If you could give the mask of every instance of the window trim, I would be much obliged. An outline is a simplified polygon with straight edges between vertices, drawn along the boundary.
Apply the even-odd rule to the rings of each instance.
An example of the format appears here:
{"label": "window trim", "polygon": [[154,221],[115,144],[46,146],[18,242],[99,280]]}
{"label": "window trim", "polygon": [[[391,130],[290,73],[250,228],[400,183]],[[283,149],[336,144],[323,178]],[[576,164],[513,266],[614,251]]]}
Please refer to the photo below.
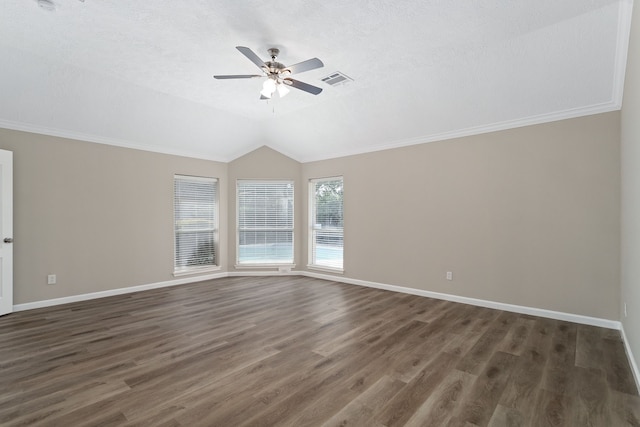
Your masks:
{"label": "window trim", "polygon": [[[173,255],[174,262],[173,269],[173,276],[177,277],[212,272],[221,270],[220,261],[220,244],[219,240],[220,234],[219,224],[220,214],[220,207],[219,203],[220,193],[220,180],[215,177],[209,177],[181,174],[175,173],[173,176],[173,184],[174,188],[173,193]],[[214,252],[214,264],[202,266],[182,267],[176,268],[176,259],[177,237],[178,233],[176,229],[176,216],[175,211],[176,205],[175,190],[176,180],[181,178],[196,181],[212,182],[215,188],[214,209],[214,219],[213,226],[214,240],[213,244]]]}
{"label": "window trim", "polygon": [[[277,268],[281,267],[288,268],[295,268],[295,209],[295,180],[291,179],[236,179],[236,216],[235,214],[236,227],[235,237],[236,241],[236,251],[234,268],[239,269]],[[240,224],[240,200],[239,193],[240,183],[254,184],[258,183],[262,184],[266,183],[275,184],[290,184],[292,188],[292,224],[290,230],[280,229],[271,231],[290,231],[292,235],[292,255],[291,262],[273,263],[251,263],[247,262],[243,263],[240,262]],[[269,231],[266,228],[259,231]]]}
{"label": "window trim", "polygon": [[[307,268],[311,270],[325,271],[327,272],[343,274],[344,272],[344,217],[343,220],[343,231],[342,235],[343,241],[343,251],[342,268],[315,264],[313,262],[314,227],[316,210],[315,189],[316,183],[320,182],[341,180],[344,188],[344,176],[340,175],[338,176],[334,176],[309,179],[308,190],[308,257]],[[344,196],[343,198],[343,216],[344,214]]]}

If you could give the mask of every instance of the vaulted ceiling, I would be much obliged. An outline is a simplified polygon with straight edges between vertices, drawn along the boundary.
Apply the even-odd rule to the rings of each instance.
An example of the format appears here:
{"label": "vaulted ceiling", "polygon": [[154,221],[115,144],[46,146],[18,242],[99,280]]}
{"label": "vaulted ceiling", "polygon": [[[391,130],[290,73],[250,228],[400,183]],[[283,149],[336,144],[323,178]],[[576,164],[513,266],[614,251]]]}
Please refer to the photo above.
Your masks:
{"label": "vaulted ceiling", "polygon": [[[300,161],[311,161],[620,109],[632,4],[632,0],[406,0],[322,0],[293,1],[179,0],[130,1],[112,0],[52,0],[55,10],[45,10],[37,0],[2,0],[0,23],[0,127],[22,130],[227,162],[264,144]],[[316,96],[294,89],[284,99],[258,100],[263,79],[215,80],[213,74],[255,74],[261,71],[234,47],[247,46],[267,61],[269,47],[280,48],[279,62],[289,65],[317,56],[326,66],[293,77],[324,89]],[[321,80],[337,71],[349,76],[354,81],[332,87]]]}

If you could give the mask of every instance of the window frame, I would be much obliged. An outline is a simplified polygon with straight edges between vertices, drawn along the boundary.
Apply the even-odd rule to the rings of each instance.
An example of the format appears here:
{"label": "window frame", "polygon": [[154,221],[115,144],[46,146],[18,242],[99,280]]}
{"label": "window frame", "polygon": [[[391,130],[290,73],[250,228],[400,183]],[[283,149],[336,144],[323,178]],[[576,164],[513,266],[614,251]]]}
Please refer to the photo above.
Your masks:
{"label": "window frame", "polygon": [[[213,177],[208,177],[180,174],[174,174],[173,179],[173,207],[174,211],[173,216],[173,230],[174,242],[173,247],[174,257],[174,277],[179,276],[201,273],[211,271],[218,271],[221,269],[220,262],[219,244],[220,232],[219,228],[220,210],[219,202],[220,194],[220,179]],[[213,233],[213,264],[197,266],[178,266],[178,234],[187,230],[178,230],[177,206],[176,188],[178,180],[184,180],[204,182],[209,182],[213,184],[214,191],[212,228],[203,231]]]}
{"label": "window frame", "polygon": [[[330,176],[332,177],[315,178],[309,179],[308,216],[308,261],[307,268],[315,270],[321,270],[336,273],[344,273],[344,176]],[[337,267],[315,263],[314,256],[314,246],[316,241],[315,237],[316,227],[315,229],[317,207],[316,192],[315,188],[317,184],[322,182],[339,181],[342,183],[342,223],[342,267]]]}
{"label": "window frame", "polygon": [[[235,235],[236,241],[236,247],[235,268],[259,268],[280,267],[293,268],[296,266],[295,259],[295,181],[286,179],[236,179],[236,231]],[[263,184],[267,185],[284,184],[291,186],[291,228],[269,228],[248,230],[240,227],[240,192],[242,184]],[[291,261],[287,260],[283,262],[249,262],[240,260],[240,236],[242,231],[272,231],[276,232],[281,231],[291,233]]]}

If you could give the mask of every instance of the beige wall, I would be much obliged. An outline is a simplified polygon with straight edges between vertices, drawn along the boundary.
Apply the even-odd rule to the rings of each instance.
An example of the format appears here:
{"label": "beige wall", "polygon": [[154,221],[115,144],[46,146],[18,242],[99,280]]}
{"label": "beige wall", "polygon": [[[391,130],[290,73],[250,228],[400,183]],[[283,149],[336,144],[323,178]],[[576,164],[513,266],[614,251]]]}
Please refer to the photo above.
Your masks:
{"label": "beige wall", "polygon": [[[513,130],[305,164],[301,164],[265,146],[228,164],[170,156],[7,130],[0,131],[0,147],[15,152],[16,218],[15,303],[24,303],[117,288],[172,280],[173,233],[172,220],[172,176],[177,173],[219,177],[221,194],[221,271],[234,271],[236,252],[235,221],[236,212],[235,187],[236,179],[290,179],[295,181],[296,212],[295,257],[298,270],[307,268],[307,183],[310,178],[343,175],[345,180],[345,277],[615,320],[619,319],[620,113],[610,113]],[[46,286],[46,274],[58,274],[58,285]],[[445,281],[445,271],[453,271],[454,281]]]}
{"label": "beige wall", "polygon": [[621,120],[622,184],[622,220],[621,281],[622,285],[621,294],[621,304],[627,303],[627,316],[622,315],[622,321],[629,344],[635,358],[636,365],[640,367],[640,77],[640,5],[636,4],[633,11],[631,36],[625,82],[624,97]]}
{"label": "beige wall", "polygon": [[[19,304],[113,289],[173,280],[173,174],[209,176],[220,178],[220,202],[225,207],[227,203],[226,183],[227,164],[166,155],[21,132],[0,129],[0,148],[14,151],[14,303]],[[56,274],[58,284],[46,285],[47,274]],[[226,227],[222,227],[221,244],[226,247]],[[221,226],[226,224],[226,210],[221,210]],[[223,250],[221,261],[226,268],[226,258]]]}
{"label": "beige wall", "polygon": [[[352,278],[488,300],[616,320],[619,316],[619,112],[458,139],[306,164],[302,167],[303,180],[325,176],[343,175],[345,190],[345,276]],[[453,281],[445,280],[446,271],[453,271]],[[306,228],[306,208],[303,204]]]}
{"label": "beige wall", "polygon": [[229,163],[228,176],[228,192],[229,196],[228,211],[228,230],[229,240],[228,249],[229,271],[251,271],[246,268],[235,269],[235,265],[237,257],[236,248],[237,244],[236,229],[236,180],[241,179],[294,180],[294,257],[296,261],[300,260],[301,248],[304,236],[301,229],[302,219],[300,211],[302,200],[301,194],[302,188],[300,163],[267,147],[261,147]]}

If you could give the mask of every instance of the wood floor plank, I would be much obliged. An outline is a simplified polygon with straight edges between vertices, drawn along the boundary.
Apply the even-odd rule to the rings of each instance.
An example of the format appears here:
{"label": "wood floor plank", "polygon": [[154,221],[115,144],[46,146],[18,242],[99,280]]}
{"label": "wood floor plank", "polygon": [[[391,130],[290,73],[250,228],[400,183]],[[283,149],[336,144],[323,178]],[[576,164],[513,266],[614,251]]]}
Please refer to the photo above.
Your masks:
{"label": "wood floor plank", "polygon": [[577,357],[576,353],[577,339],[577,325],[564,322],[557,322],[552,335],[550,346],[548,350],[548,361],[545,370],[545,376],[543,382],[543,389],[559,394],[568,394],[574,386],[573,368],[576,364]]}
{"label": "wood floor plank", "polygon": [[[336,390],[347,389],[352,377],[358,373],[363,367],[386,355],[391,358],[399,351],[398,344],[426,326],[423,322],[411,321],[396,329],[390,328],[386,333],[381,335],[374,340],[370,339],[354,352],[350,348],[340,357],[347,363],[337,364],[331,372],[314,378],[307,378],[300,386],[299,393],[289,393],[286,398],[280,400],[253,420],[248,421],[247,426],[257,422],[271,424],[278,422],[287,422],[298,415],[299,411],[307,408],[334,386]],[[344,399],[341,394],[337,392],[338,396],[334,394],[333,400]]]}
{"label": "wood floor plank", "polygon": [[640,401],[619,332],[594,327],[328,281],[291,276],[233,277],[20,312],[0,317],[0,426],[88,426],[99,425],[136,426],[354,426],[377,427],[403,426],[640,426]]}
{"label": "wood floor plank", "polygon": [[612,407],[611,411],[612,417],[612,423],[615,425],[640,427],[640,397],[634,393],[634,395],[615,391],[611,391]]}
{"label": "wood floor plank", "polygon": [[424,402],[414,413],[404,426],[408,427],[431,426],[443,426],[448,424],[456,410],[466,397],[477,377],[468,373],[457,370],[453,370],[447,374],[445,378],[434,390]]}
{"label": "wood floor plank", "polygon": [[509,407],[504,406],[499,404],[494,411],[490,420],[489,419],[488,427],[521,427],[527,425],[527,418],[520,413],[517,409]]}
{"label": "wood floor plank", "polygon": [[573,421],[574,425],[585,426],[607,426],[612,425],[612,421],[611,412],[612,408],[610,394],[608,389],[604,372],[600,369],[596,368],[591,368],[575,367],[575,395],[573,406]]}
{"label": "wood floor plank", "polygon": [[[0,424],[6,419],[10,419],[14,421],[19,421],[25,425],[31,425],[41,418],[48,418],[55,414],[56,417],[61,417],[65,415],[82,409],[87,406],[108,398],[119,395],[130,388],[123,383],[105,383],[96,382],[92,383],[80,383],[75,387],[57,391],[51,395],[41,397],[37,399],[31,400],[27,403],[15,407],[16,412],[8,413],[3,413],[0,417]],[[119,413],[121,411],[112,411]]]}
{"label": "wood floor plank", "polygon": [[587,325],[578,325],[577,330],[575,365],[584,368],[600,368],[603,363],[603,354],[601,345],[602,339],[603,329],[594,327]]}
{"label": "wood floor plank", "polygon": [[358,425],[377,426],[383,426],[374,419],[378,411],[382,407],[407,384],[394,378],[388,376],[384,376],[368,388],[356,398],[350,402],[340,410],[333,416],[323,423],[321,427],[338,427]]}
{"label": "wood floor plank", "polygon": [[620,338],[616,339],[602,339],[603,357],[603,368],[606,374],[607,382],[610,388],[619,392],[634,395],[639,393],[633,378],[633,373],[629,364],[622,340]]}
{"label": "wood floor plank", "polygon": [[389,427],[393,426],[404,425],[422,405],[426,399],[446,377],[457,361],[457,357],[447,353],[441,353],[403,388],[385,407],[381,414],[377,417],[384,425]]}
{"label": "wood floor plank", "polygon": [[573,399],[570,395],[551,392],[544,389],[539,389],[536,397],[534,406],[531,412],[531,426],[538,427],[552,427],[569,426],[573,425],[572,416]]}
{"label": "wood floor plank", "polygon": [[477,375],[482,371],[485,365],[493,354],[496,348],[501,342],[517,318],[514,313],[502,312],[489,326],[485,333],[481,335],[477,342],[461,360],[456,367],[457,369]]}
{"label": "wood floor plank", "polygon": [[533,327],[535,322],[533,319],[518,318],[514,323],[507,335],[500,345],[497,347],[497,351],[501,351],[520,356],[524,350],[525,352],[526,342]]}
{"label": "wood floor plank", "polygon": [[526,419],[530,418],[533,408],[530,401],[535,400],[539,384],[542,379],[545,365],[547,361],[547,356],[535,348],[528,348],[517,359],[513,371],[505,388],[500,398],[500,403],[503,407],[517,410],[520,415]]}
{"label": "wood floor plank", "polygon": [[291,373],[292,369],[298,371],[311,369],[321,361],[321,357],[310,352],[303,352],[290,355],[280,353],[267,360],[238,372],[219,381],[212,382],[204,386],[183,394],[174,404],[186,407],[186,411],[176,419],[185,426],[201,424],[206,425],[236,425],[251,417],[253,411],[262,411],[271,403],[255,397],[256,391],[274,383]]}
{"label": "wood floor plank", "polygon": [[486,365],[484,371],[480,373],[463,404],[452,419],[449,425],[462,425],[468,423],[479,426],[488,424],[506,386],[512,374],[513,368],[517,360],[517,356],[507,353],[496,351]]}

